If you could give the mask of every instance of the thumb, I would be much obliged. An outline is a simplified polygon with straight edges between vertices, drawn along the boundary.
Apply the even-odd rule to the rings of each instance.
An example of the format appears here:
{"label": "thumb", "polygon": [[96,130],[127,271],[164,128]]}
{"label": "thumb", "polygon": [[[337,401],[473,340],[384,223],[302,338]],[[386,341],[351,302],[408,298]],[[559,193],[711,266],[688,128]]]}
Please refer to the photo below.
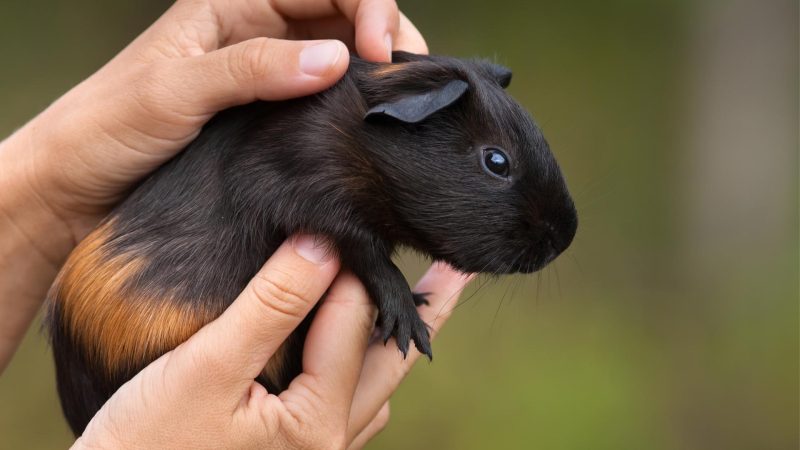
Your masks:
{"label": "thumb", "polygon": [[266,38],[256,38],[201,55],[172,61],[168,70],[178,72],[165,78],[174,81],[174,86],[169,87],[173,94],[186,105],[186,115],[208,115],[229,107],[259,100],[282,100],[311,94],[328,88],[341,78],[348,67],[349,55],[347,48],[342,42],[334,40],[308,41],[294,41]]}
{"label": "thumb", "polygon": [[[333,257],[328,241],[323,238],[307,235],[298,235],[285,242],[273,255],[249,283],[245,289],[223,314],[189,339],[182,347],[177,348],[175,356],[187,364],[180,364],[191,373],[196,373],[205,379],[208,373],[215,373],[214,379],[227,380],[225,388],[249,386],[262,370],[268,360],[305,317],[329,287],[338,272],[339,262]],[[180,349],[185,358],[177,354]]]}

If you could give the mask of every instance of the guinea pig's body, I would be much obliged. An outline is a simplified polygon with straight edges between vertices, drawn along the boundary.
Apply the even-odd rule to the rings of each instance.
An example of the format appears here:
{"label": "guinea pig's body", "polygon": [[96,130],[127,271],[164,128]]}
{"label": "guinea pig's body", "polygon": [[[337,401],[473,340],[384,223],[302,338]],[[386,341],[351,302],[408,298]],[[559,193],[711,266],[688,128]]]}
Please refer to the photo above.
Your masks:
{"label": "guinea pig's body", "polygon": [[[172,349],[223,312],[267,259],[289,235],[300,232],[327,235],[344,266],[360,278],[379,310],[379,323],[385,340],[393,336],[404,354],[412,341],[421,352],[431,356],[428,332],[415,308],[424,303],[424,295],[412,293],[391,257],[397,246],[409,246],[466,272],[529,272],[540,269],[568,246],[576,230],[576,214],[557,165],[537,127],[529,116],[503,91],[511,73],[490,63],[396,53],[394,64],[369,63],[353,58],[349,71],[336,86],[318,95],[278,103],[256,103],[219,113],[183,152],[150,176],[79,245],[67,261],[49,295],[47,320],[56,362],[59,392],[64,412],[75,434],[80,434],[94,414],[120,386],[157,357]],[[271,360],[258,380],[273,392],[282,390],[301,370],[302,345],[310,317]]]}

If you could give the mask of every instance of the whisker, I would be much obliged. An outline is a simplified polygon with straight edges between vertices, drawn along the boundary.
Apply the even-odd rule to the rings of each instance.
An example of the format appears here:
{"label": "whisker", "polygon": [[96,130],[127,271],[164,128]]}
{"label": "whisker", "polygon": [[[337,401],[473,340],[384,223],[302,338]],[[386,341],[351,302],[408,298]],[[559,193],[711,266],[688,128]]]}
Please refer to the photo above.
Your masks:
{"label": "whisker", "polygon": [[509,300],[507,304],[507,307],[511,307],[512,303],[513,303],[515,294],[521,278],[520,276],[514,275],[510,281],[510,293]]}
{"label": "whisker", "polygon": [[536,287],[536,291],[535,304],[538,308],[539,304],[540,294],[540,290],[542,282],[542,273],[540,270],[537,274]]}
{"label": "whisker", "polygon": [[568,252],[569,256],[575,264],[581,276],[585,276],[585,273],[577,258],[573,252]]}
{"label": "whisker", "polygon": [[553,270],[555,274],[556,284],[558,294],[559,298],[559,301],[563,302],[563,294],[561,288],[559,275],[558,271],[557,262],[554,262],[552,266],[553,266]]}
{"label": "whisker", "polygon": [[[468,284],[464,284],[464,285],[452,293],[445,301],[440,307],[439,310],[434,318],[435,321],[440,317],[445,307],[447,307],[454,298],[458,298],[463,291],[467,288]],[[453,308],[453,310],[459,305],[457,304]],[[481,275],[477,275],[476,279],[480,276]]]}
{"label": "whisker", "polygon": [[[449,296],[447,300],[443,303],[436,315],[434,320],[438,319],[441,315],[445,308],[451,301],[462,293],[467,286],[465,285]],[[494,260],[489,260],[478,273],[477,277],[478,279],[482,276],[481,272],[487,268]],[[467,301],[463,301],[458,303],[448,312],[452,312],[462,304]],[[474,291],[467,300],[476,294],[478,290],[486,283],[485,282]]]}
{"label": "whisker", "polygon": [[492,321],[490,327],[490,334],[492,330],[493,331],[495,323],[499,314],[499,312],[503,304],[503,302],[505,298],[508,294],[510,287],[510,283],[506,283],[507,285],[503,295],[502,295],[497,307]]}

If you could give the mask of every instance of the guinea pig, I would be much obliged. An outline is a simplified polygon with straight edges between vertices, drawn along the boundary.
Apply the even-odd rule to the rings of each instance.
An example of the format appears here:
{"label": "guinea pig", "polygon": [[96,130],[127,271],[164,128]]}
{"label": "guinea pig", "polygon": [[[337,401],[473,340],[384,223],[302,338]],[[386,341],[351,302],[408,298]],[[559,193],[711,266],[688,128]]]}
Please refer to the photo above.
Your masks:
{"label": "guinea pig", "polygon": [[[299,232],[328,236],[332,250],[361,281],[379,310],[378,322],[384,342],[393,337],[404,356],[411,342],[423,353],[432,357],[428,329],[416,310],[426,304],[424,293],[413,293],[391,257],[399,246],[414,249],[464,272],[501,274],[538,271],[568,247],[577,229],[577,214],[560,170],[541,131],[529,114],[504,91],[512,78],[509,69],[484,61],[394,52],[393,63],[372,63],[353,57],[347,73],[337,84],[320,94],[279,102],[258,102],[220,112],[182,152],[139,184],[71,254],[48,294],[46,325],[53,348],[61,406],[74,433],[80,435],[94,414],[119,387],[156,358],[178,345],[224,311],[286,237]],[[271,392],[281,392],[301,370],[302,348],[310,316],[268,363],[258,380]]]}

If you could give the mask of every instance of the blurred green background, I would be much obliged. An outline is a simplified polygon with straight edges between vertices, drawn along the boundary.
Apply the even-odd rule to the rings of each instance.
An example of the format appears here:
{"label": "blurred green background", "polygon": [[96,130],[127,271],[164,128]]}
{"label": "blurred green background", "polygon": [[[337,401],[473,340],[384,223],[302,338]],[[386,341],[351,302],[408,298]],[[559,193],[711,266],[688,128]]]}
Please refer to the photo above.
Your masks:
{"label": "blurred green background", "polygon": [[[435,448],[448,449],[524,448],[565,449],[794,449],[798,447],[798,342],[798,3],[790,0],[677,1],[673,0],[488,1],[417,1],[400,2],[402,7],[428,39],[432,52],[465,56],[486,56],[513,68],[511,93],[535,114],[562,165],[576,201],[581,224],[572,248],[539,275],[479,281],[466,293],[453,319],[435,344],[436,362],[421,362],[393,399],[391,424],[371,445],[377,449]],[[0,3],[0,135],[7,135],[109,59],[168,6],[167,1],[33,0]],[[72,442],[57,404],[50,353],[38,329],[32,329],[0,382],[0,448],[64,448]],[[420,275],[425,262],[405,254],[400,261],[412,281]]]}

